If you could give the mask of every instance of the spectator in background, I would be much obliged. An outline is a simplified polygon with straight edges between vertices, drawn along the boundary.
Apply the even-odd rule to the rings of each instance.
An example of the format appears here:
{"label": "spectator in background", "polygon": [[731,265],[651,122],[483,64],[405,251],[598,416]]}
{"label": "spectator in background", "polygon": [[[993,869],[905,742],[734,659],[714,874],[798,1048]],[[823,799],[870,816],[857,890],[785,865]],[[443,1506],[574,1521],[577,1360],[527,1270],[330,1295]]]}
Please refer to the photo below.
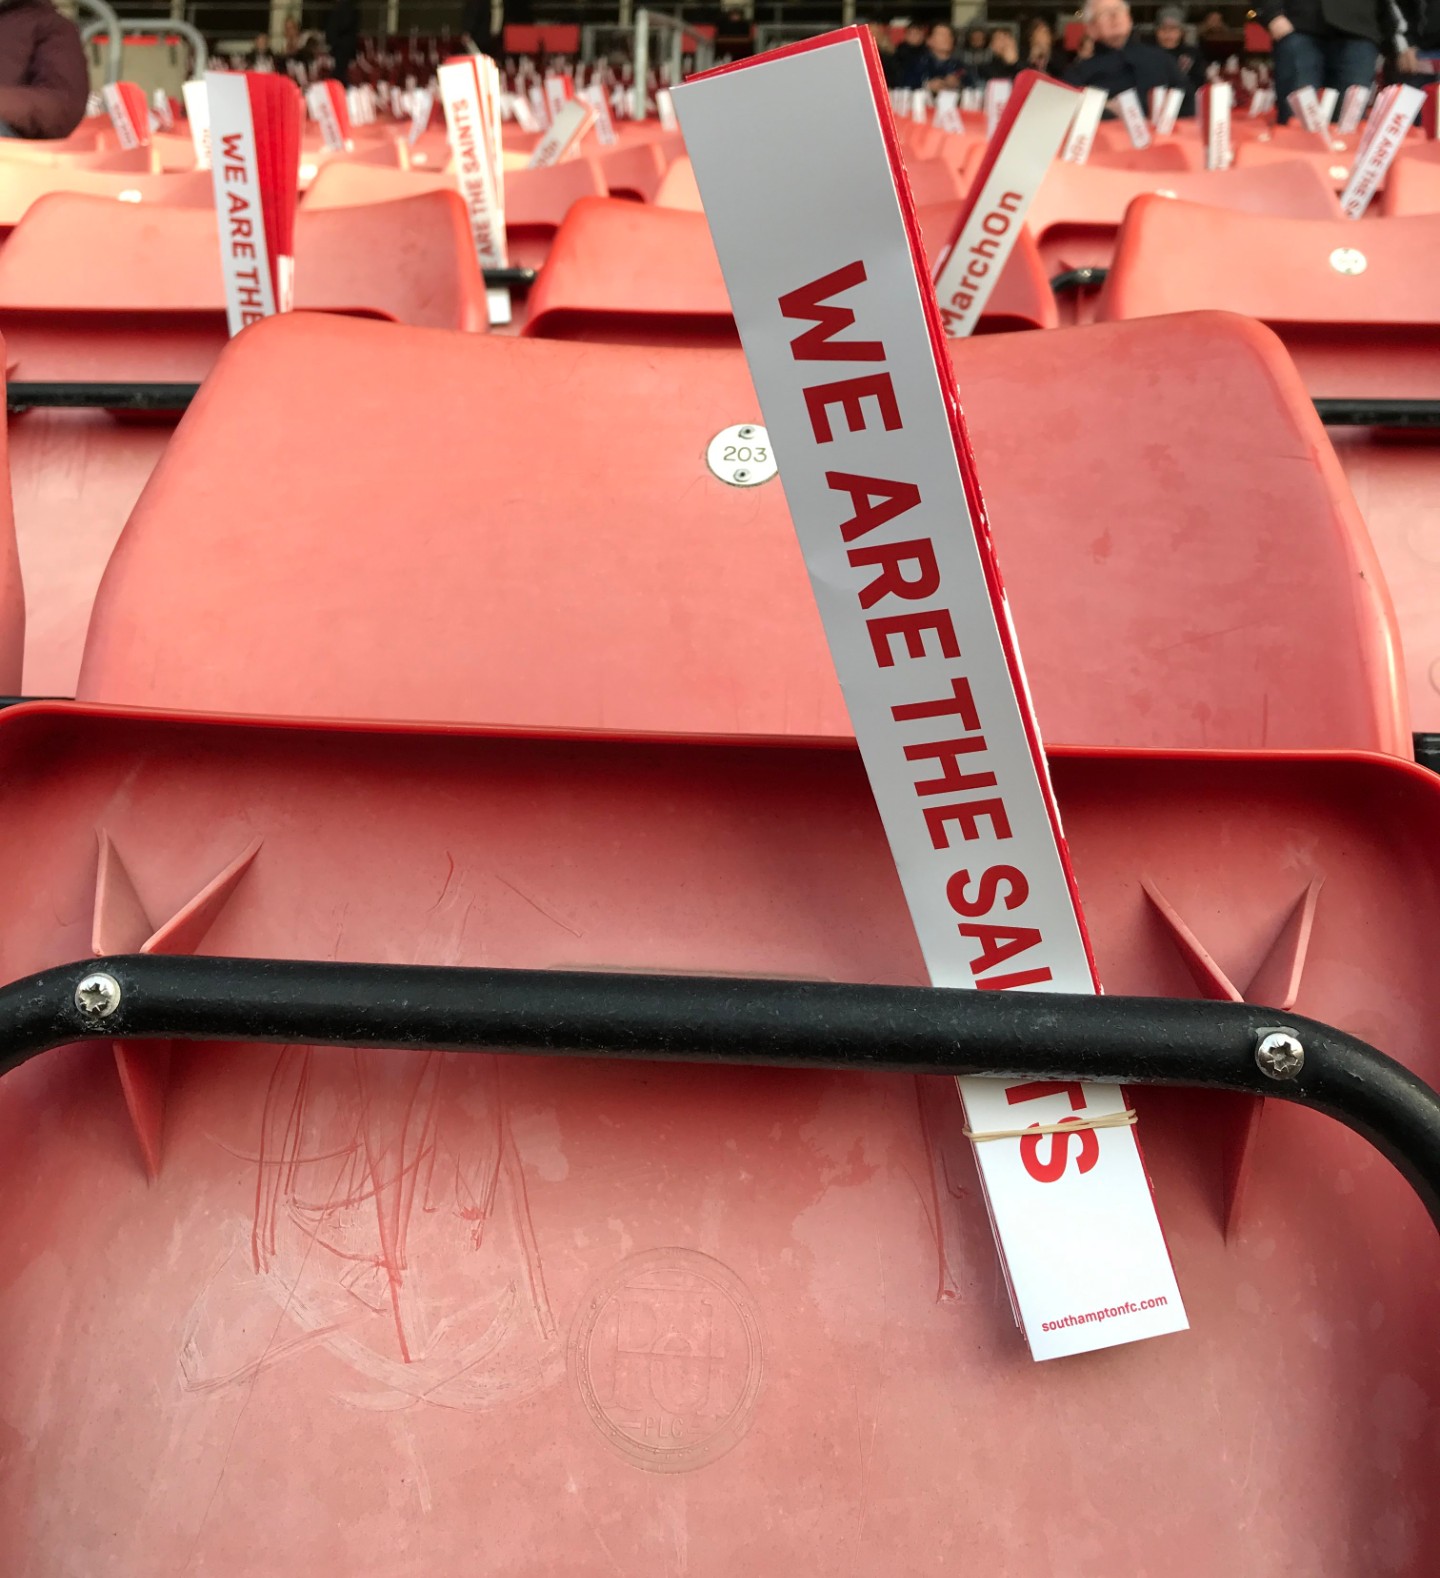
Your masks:
{"label": "spectator in background", "polygon": [[895,46],[892,41],[888,25],[877,18],[868,18],[863,21],[875,42],[887,88],[904,87],[904,79],[898,72],[895,62]]}
{"label": "spectator in background", "polygon": [[343,84],[348,84],[350,69],[359,51],[360,18],[358,0],[334,0],[327,29],[327,43],[333,60],[331,75]]}
{"label": "spectator in background", "polygon": [[1407,19],[1394,0],[1261,0],[1255,15],[1271,34],[1278,120],[1284,124],[1290,117],[1288,95],[1303,87],[1334,88],[1342,95],[1352,86],[1373,84],[1382,48],[1393,57],[1399,72],[1415,70],[1416,54],[1407,33]]}
{"label": "spectator in background", "polygon": [[89,90],[88,69],[77,25],[57,12],[49,0],[0,0],[0,137],[56,139],[70,135],[84,116]]}
{"label": "spectator in background", "polygon": [[1155,36],[1156,45],[1170,54],[1195,89],[1205,82],[1205,62],[1199,49],[1187,40],[1184,13],[1177,7],[1164,7],[1157,14]]}
{"label": "spectator in background", "polygon": [[1202,39],[1210,39],[1227,38],[1231,36],[1231,31],[1225,21],[1223,14],[1216,10],[1212,10],[1203,17],[1198,25],[1198,36]]}
{"label": "spectator in background", "polygon": [[[925,56],[925,28],[919,23],[909,22],[905,27],[902,39],[896,46],[890,59],[894,76],[891,86],[908,87],[911,69]],[[887,72],[887,83],[892,80]]]}
{"label": "spectator in background", "polygon": [[270,45],[268,33],[262,33],[256,36],[254,46],[246,58],[246,69],[255,72],[274,72],[276,63]]}
{"label": "spectator in background", "polygon": [[1151,92],[1158,87],[1178,87],[1184,91],[1181,116],[1194,116],[1194,87],[1167,51],[1135,38],[1129,5],[1123,0],[1085,0],[1084,21],[1094,49],[1089,58],[1077,60],[1066,73],[1066,82],[1078,87],[1100,87],[1110,99],[1124,90],[1136,91],[1143,111],[1148,115]]}
{"label": "spectator in background", "polygon": [[956,54],[956,43],[954,31],[948,24],[940,23],[932,27],[927,37],[925,51],[910,69],[908,86],[933,92],[948,89],[958,89],[966,84],[968,75],[963,64]]}
{"label": "spectator in background", "polygon": [[1024,36],[1022,50],[1025,67],[1048,74],[1053,77],[1063,77],[1069,62],[1064,50],[1057,44],[1051,24],[1044,17],[1036,17],[1030,22]]}
{"label": "spectator in background", "polygon": [[990,61],[989,36],[986,28],[982,25],[972,24],[967,30],[963,47],[959,57],[966,69],[973,76],[978,78]]}
{"label": "spectator in background", "polygon": [[987,65],[981,68],[979,74],[982,80],[986,81],[998,78],[1012,80],[1021,70],[1019,46],[1016,35],[1010,27],[997,27],[991,34],[989,40],[989,60]]}
{"label": "spectator in background", "polygon": [[752,20],[738,7],[732,6],[725,10],[716,34],[715,47],[718,54],[736,61],[748,58],[754,53],[754,28]]}

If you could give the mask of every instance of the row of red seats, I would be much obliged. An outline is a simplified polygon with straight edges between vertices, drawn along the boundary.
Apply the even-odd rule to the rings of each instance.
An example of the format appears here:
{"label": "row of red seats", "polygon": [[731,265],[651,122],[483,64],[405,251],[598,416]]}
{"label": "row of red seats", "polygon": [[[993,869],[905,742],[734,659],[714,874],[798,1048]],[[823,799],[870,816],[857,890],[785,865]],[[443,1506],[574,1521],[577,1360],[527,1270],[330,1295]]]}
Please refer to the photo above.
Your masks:
{"label": "row of red seats", "polygon": [[[781,1573],[1147,1571],[1423,1572],[1434,1543],[1424,1401],[1439,1391],[1425,1213],[1361,1141],[1285,1104],[1234,1100],[1142,1094],[1146,1157],[1196,1331],[1135,1350],[1034,1367],[1018,1349],[952,1085],[891,1077],[235,1045],[108,1047],[96,1038],[7,1076],[0,1093],[5,1181],[23,1207],[0,1215],[8,1380],[0,1397],[1,1529],[28,1568],[393,1577],[402,1571]],[[0,917],[0,982],[88,954],[136,951],[921,983],[924,976],[778,483],[733,488],[705,467],[711,439],[760,415],[684,168],[652,135],[654,188],[623,199],[582,159],[564,210],[541,218],[517,172],[509,217],[543,266],[516,335],[474,332],[483,296],[456,195],[423,170],[317,159],[296,250],[301,309],[224,341],[208,211],[50,195],[22,217],[0,255],[8,382],[204,379],[180,422],[35,408],[6,423],[31,627],[23,684],[79,703],[0,711],[0,868],[22,900]],[[1296,324],[1205,310],[1228,285],[1263,310],[1265,276],[1175,256],[1263,236],[1355,374],[1380,372],[1368,328],[1440,220],[1339,221],[1325,182],[1306,164],[1217,175],[1094,169],[1017,254],[992,317],[1044,332],[990,333],[949,346],[1103,977],[1112,993],[1253,997],[1355,1030],[1434,1080],[1430,895],[1440,891],[1439,783],[1414,767],[1394,617],[1366,524],[1313,404]],[[1060,327],[1045,276],[1081,240],[1111,266],[1097,323]],[[22,684],[11,521],[0,518],[6,683]],[[938,170],[923,220],[932,243],[953,219],[964,163],[942,144]],[[1314,251],[1343,245],[1368,257],[1321,301]],[[110,278],[57,258],[101,243]],[[1110,175],[1138,183],[1080,201]]]}

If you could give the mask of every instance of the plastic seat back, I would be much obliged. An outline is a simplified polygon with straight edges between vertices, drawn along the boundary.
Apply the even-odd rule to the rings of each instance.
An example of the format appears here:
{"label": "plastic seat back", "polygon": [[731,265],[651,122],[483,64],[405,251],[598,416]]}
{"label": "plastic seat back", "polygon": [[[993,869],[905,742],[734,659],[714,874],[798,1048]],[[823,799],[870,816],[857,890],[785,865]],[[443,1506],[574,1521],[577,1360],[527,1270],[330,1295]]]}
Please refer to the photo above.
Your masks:
{"label": "plastic seat back", "polygon": [[60,169],[43,165],[17,164],[0,167],[0,235],[12,229],[36,201],[55,193],[85,195],[145,205],[214,207],[212,178],[209,171],[173,174]]}
{"label": "plastic seat back", "polygon": [[1203,169],[1203,151],[1197,139],[1183,131],[1163,138],[1157,138],[1144,148],[1134,148],[1122,123],[1116,120],[1102,122],[1097,129],[1089,163],[1104,167],[1155,172]]}
{"label": "plastic seat back", "polygon": [[[1056,298],[1034,239],[1028,227],[1022,229],[976,327],[976,334],[1055,328],[1059,322]],[[917,217],[927,257],[933,261],[940,256],[954,228],[959,206],[952,203],[917,207]]]}
{"label": "plastic seat back", "polygon": [[648,140],[621,144],[596,156],[610,195],[648,203],[653,202],[669,163],[657,142]]}
{"label": "plastic seat back", "polygon": [[1391,217],[1440,213],[1440,163],[1431,158],[1418,158],[1407,153],[1396,160],[1389,171],[1387,183],[1378,200],[1380,214]]}
{"label": "plastic seat back", "polygon": [[1227,212],[1154,197],[1141,197],[1130,208],[1100,303],[1099,316],[1115,320],[1205,308],[1221,308],[1255,317],[1279,332],[1300,365],[1313,394],[1343,397],[1366,395],[1435,395],[1440,389],[1440,299],[1429,263],[1440,244],[1440,215],[1400,218],[1361,226],[1346,220],[1303,220]]}
{"label": "plastic seat back", "polygon": [[1153,172],[1054,161],[1026,217],[1050,273],[1069,268],[1109,265],[1114,252],[1114,238],[1132,201],[1139,196],[1154,194],[1236,211],[1299,218],[1338,218],[1338,203],[1331,184],[1305,159],[1294,159],[1242,170]]}
{"label": "plastic seat back", "polygon": [[957,201],[964,196],[966,188],[960,174],[959,165],[944,157],[907,160],[906,169],[914,202],[919,206]]}
{"label": "plastic seat back", "polygon": [[1327,149],[1318,145],[1318,140],[1307,135],[1302,143],[1291,140],[1280,143],[1255,139],[1236,144],[1234,169],[1238,172],[1253,170],[1298,159],[1310,164],[1317,174],[1338,192],[1347,184],[1353,166],[1354,146],[1346,140],[1335,139],[1343,145]]}
{"label": "plastic seat back", "polygon": [[547,264],[530,295],[529,316],[522,332],[528,337],[673,344],[739,344],[726,291],[704,214],[637,204],[609,197],[577,202],[555,236]]}
{"label": "plastic seat back", "polygon": [[415,170],[336,159],[321,164],[301,199],[301,210],[313,212],[323,209],[346,208],[393,201],[435,191],[456,189],[453,178],[440,169]]}
{"label": "plastic seat back", "polygon": [[[703,213],[659,205],[638,205],[611,198],[577,202],[556,236],[545,268],[530,295],[529,316],[521,333],[532,338],[695,346],[738,343],[726,288]],[[1022,234],[980,327],[982,331],[1055,326],[1056,307],[1032,242]],[[956,208],[953,203],[920,208],[922,231],[932,256],[948,237]]]}
{"label": "plastic seat back", "polygon": [[[506,173],[505,189],[507,230],[539,229],[553,232],[580,198],[606,195],[605,179],[595,158],[582,157],[551,166]],[[302,201],[302,209],[311,211],[392,201],[421,193],[456,190],[453,176],[442,169],[404,170],[337,160],[321,166]]]}
{"label": "plastic seat back", "polygon": [[[113,554],[92,617],[78,692],[90,700],[194,711],[455,722],[690,737],[848,738],[848,724],[779,482],[736,488],[706,468],[706,447],[725,430],[761,415],[739,352],[569,345],[441,335],[310,315],[264,323],[231,344],[177,432]],[[1393,625],[1365,532],[1315,414],[1272,335],[1236,317],[1197,317],[980,339],[952,346],[987,503],[1042,723],[1049,741],[1205,748],[1365,747],[1402,755],[1410,747],[1403,706],[1394,693]],[[272,473],[247,462],[274,434],[265,391],[284,389],[294,451],[337,461],[296,468],[277,512]],[[443,403],[395,399],[395,390],[445,389]]]}
{"label": "plastic seat back", "polygon": [[687,156],[678,159],[667,169],[654,198],[654,206],[693,212],[703,211],[698,187],[691,162]]}
{"label": "plastic seat back", "polygon": [[[225,311],[214,210],[195,208],[153,209],[61,193],[35,204],[0,253],[0,312],[10,321],[15,314],[221,314]],[[462,202],[454,192],[433,192],[390,203],[301,213],[297,221],[296,307],[300,309],[361,312],[423,325],[473,330],[485,327],[485,295]],[[106,259],[103,270],[93,266],[97,256]]]}

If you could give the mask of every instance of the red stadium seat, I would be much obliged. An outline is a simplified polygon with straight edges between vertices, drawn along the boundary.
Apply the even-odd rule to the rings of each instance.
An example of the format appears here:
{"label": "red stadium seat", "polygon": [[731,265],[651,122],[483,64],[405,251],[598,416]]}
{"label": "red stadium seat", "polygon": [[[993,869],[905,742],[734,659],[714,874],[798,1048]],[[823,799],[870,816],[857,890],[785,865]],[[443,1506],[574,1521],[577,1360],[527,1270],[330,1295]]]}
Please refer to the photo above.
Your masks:
{"label": "red stadium seat", "polygon": [[966,186],[961,177],[959,165],[944,158],[908,159],[906,168],[913,198],[917,206],[955,202],[965,195]]}
{"label": "red stadium seat", "polygon": [[1102,167],[1159,172],[1203,169],[1204,155],[1198,139],[1187,132],[1179,131],[1169,136],[1156,138],[1145,148],[1134,148],[1121,121],[1115,120],[1102,121],[1097,130],[1089,162]]}
{"label": "red stadium seat", "polygon": [[[1039,253],[1028,227],[1020,232],[1010,256],[979,321],[976,333],[985,334],[1058,327],[1059,319],[1057,303]],[[926,255],[934,264],[948,243],[958,217],[959,205],[950,203],[918,207],[917,216]]]}
{"label": "red stadium seat", "polygon": [[[154,209],[61,194],[37,202],[0,254],[0,327],[6,336],[13,378],[28,382],[192,382],[204,377],[227,341],[214,212],[208,209]],[[24,683],[29,694],[68,694],[73,682],[88,608],[107,553],[172,430],[173,417],[117,421],[101,411],[42,409],[11,420],[10,467],[31,609]],[[455,330],[481,330],[486,324],[485,292],[458,195],[438,192],[387,204],[298,215],[296,295],[299,308],[355,312]],[[3,576],[0,572],[0,624],[3,620]]]}
{"label": "red stadium seat", "polygon": [[1380,214],[1391,217],[1425,214],[1440,214],[1440,163],[1434,159],[1415,157],[1407,153],[1396,159],[1389,172],[1387,183],[1377,202]]}
{"label": "red stadium seat", "polygon": [[35,202],[56,193],[91,196],[147,205],[201,207],[214,208],[213,180],[208,170],[186,174],[156,174],[84,170],[61,170],[41,165],[0,163],[0,238],[12,230]]}
{"label": "red stadium seat", "polygon": [[[760,415],[739,353],[517,343],[299,316],[263,324],[230,345],[157,470],[110,562],[91,622],[78,694],[95,701],[183,710],[459,722],[642,735],[848,738],[849,728],[779,484],[734,488],[708,472],[703,456],[714,434]],[[1393,627],[1366,536],[1315,414],[1272,336],[1234,317],[1197,317],[978,340],[951,347],[1039,713],[1051,740],[1177,748],[1360,747],[1404,755],[1410,738],[1393,682]],[[274,519],[275,478],[249,461],[274,429],[259,391],[285,389],[294,452],[346,456],[345,466],[298,467],[287,476],[283,519],[257,552],[257,522]],[[394,398],[414,388],[444,389],[443,402]],[[403,522],[424,521],[425,552]],[[186,620],[159,617],[185,599]],[[347,552],[333,551],[341,520]]]}
{"label": "red stadium seat", "polygon": [[1359,226],[1349,220],[1304,220],[1226,211],[1150,196],[1136,199],[1125,221],[1100,306],[1100,317],[1113,321],[1212,306],[1243,313],[1267,323],[1284,339],[1314,395],[1433,395],[1440,380],[1440,293],[1435,290],[1426,262],[1440,245],[1440,216],[1421,216]]}
{"label": "red stadium seat", "polygon": [[1266,166],[1291,162],[1299,158],[1310,164],[1337,192],[1343,190],[1350,178],[1355,151],[1353,139],[1345,146],[1326,149],[1319,146],[1316,139],[1306,134],[1304,142],[1292,138],[1283,142],[1252,140],[1237,143],[1235,150],[1235,171],[1253,171]]}
{"label": "red stadium seat", "polygon": [[103,172],[157,173],[164,168],[155,155],[153,143],[131,149],[110,148],[78,151],[69,151],[52,141],[43,140],[32,142],[8,137],[0,146],[0,174],[13,167],[41,166],[55,170]]}
{"label": "red stadium seat", "polygon": [[[27,362],[29,379],[95,376],[63,365],[68,353],[82,358],[88,367],[109,356],[110,377],[201,378],[225,334],[223,289],[214,209],[180,208],[160,210],[61,193],[35,203],[0,254],[0,319],[14,356]],[[462,203],[455,192],[433,192],[390,204],[301,212],[296,223],[296,305],[299,309],[355,312],[423,325],[476,331],[486,327],[485,296]],[[144,365],[126,374],[117,345],[128,336]],[[119,330],[108,353],[94,339],[113,325]],[[157,345],[156,330],[171,337],[166,347]],[[166,372],[159,369],[163,355],[172,357]],[[181,339],[192,343],[191,351],[180,352]]]}
{"label": "red stadium seat", "polygon": [[644,140],[621,145],[596,155],[610,195],[647,203],[654,200],[669,162],[657,141]]}
{"label": "red stadium seat", "polygon": [[[1440,293],[1435,290],[1431,262],[1440,244],[1440,215],[1382,219],[1374,222],[1285,220],[1219,212],[1150,197],[1136,200],[1126,221],[1100,305],[1101,317],[1116,320],[1211,306],[1244,312],[1270,325],[1284,341],[1313,397],[1348,402],[1440,399]],[[1335,443],[1373,538],[1397,609],[1414,723],[1424,732],[1440,732],[1440,544],[1436,541],[1434,500],[1440,495],[1440,451],[1434,428],[1397,439],[1369,425],[1334,428]]]}
{"label": "red stadium seat", "polygon": [[704,211],[691,161],[684,156],[674,161],[665,172],[654,199],[654,206],[692,212]]}
{"label": "red stadium seat", "polygon": [[[611,199],[586,199],[576,204],[555,238],[547,265],[529,296],[528,316],[522,332],[529,337],[676,345],[738,344],[725,286],[703,214],[655,205],[644,207]],[[1018,244],[980,326],[981,332],[1054,326],[1058,320],[1053,298],[1028,235]],[[920,210],[926,243],[933,254],[949,235],[955,210],[954,203]]]}
{"label": "red stadium seat", "polygon": [[1239,212],[1314,219],[1339,217],[1338,203],[1330,184],[1306,160],[1295,160],[1243,170],[1170,172],[1164,175],[1055,161],[1045,178],[1026,218],[1050,274],[1066,269],[1110,265],[1116,236],[1130,203],[1137,197],[1152,193]]}
{"label": "red stadium seat", "polygon": [[[547,167],[510,171],[505,176],[506,229],[512,265],[536,267],[543,263],[556,230],[574,203],[584,197],[605,196],[604,178],[594,157],[581,157]],[[385,169],[339,161],[322,166],[302,200],[302,209],[307,212],[391,201],[426,191],[455,191],[454,179],[447,171]]]}
{"label": "red stadium seat", "polygon": [[522,334],[533,337],[675,344],[738,344],[728,298],[704,215],[598,197],[576,204],[555,237],[546,267],[530,293],[528,316]]}

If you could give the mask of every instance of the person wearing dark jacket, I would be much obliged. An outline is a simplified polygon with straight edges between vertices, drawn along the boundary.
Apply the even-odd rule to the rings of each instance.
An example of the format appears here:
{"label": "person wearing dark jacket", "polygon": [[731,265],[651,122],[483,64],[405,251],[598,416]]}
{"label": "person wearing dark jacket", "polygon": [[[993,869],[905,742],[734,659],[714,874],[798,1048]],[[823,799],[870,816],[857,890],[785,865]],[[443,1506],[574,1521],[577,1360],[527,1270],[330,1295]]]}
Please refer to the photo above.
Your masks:
{"label": "person wearing dark jacket", "polygon": [[1077,60],[1066,73],[1065,81],[1075,87],[1100,87],[1110,99],[1130,88],[1136,92],[1143,112],[1148,116],[1151,92],[1158,87],[1179,88],[1185,93],[1180,115],[1193,116],[1195,107],[1194,87],[1172,56],[1163,49],[1135,38],[1130,10],[1124,0],[1087,0],[1083,17],[1094,46],[1091,57]]}
{"label": "person wearing dark jacket", "polygon": [[335,0],[327,27],[327,42],[333,62],[332,76],[343,84],[348,84],[351,67],[359,52],[360,36],[360,18],[358,0]]}
{"label": "person wearing dark jacket", "polygon": [[1180,68],[1195,88],[1202,86],[1205,80],[1206,62],[1202,51],[1187,39],[1184,12],[1176,7],[1163,7],[1157,14],[1155,30],[1155,43],[1175,59]]}
{"label": "person wearing dark jacket", "polygon": [[1069,65],[1069,57],[1056,42],[1053,29],[1049,21],[1042,17],[1031,19],[1024,37],[1022,51],[1026,67],[1058,78],[1063,76]]}
{"label": "person wearing dark jacket", "polygon": [[1007,27],[997,27],[990,36],[988,52],[990,61],[977,73],[983,82],[999,78],[1013,80],[1021,70],[1018,40],[1014,31]]}
{"label": "person wearing dark jacket", "polygon": [[943,90],[963,87],[967,81],[967,72],[955,52],[955,36],[952,28],[946,23],[938,23],[930,29],[924,54],[910,67],[908,85],[913,89]]}
{"label": "person wearing dark jacket", "polygon": [[1342,97],[1350,87],[1373,84],[1382,49],[1393,58],[1400,74],[1415,70],[1416,54],[1409,32],[1414,20],[1395,0],[1261,0],[1255,15],[1271,34],[1278,119],[1283,123],[1291,117],[1287,95],[1308,85],[1318,91],[1334,87]]}
{"label": "person wearing dark jacket", "polygon": [[925,40],[925,30],[922,24],[911,22],[906,24],[902,39],[896,46],[887,63],[887,83],[893,87],[908,87],[911,70],[926,55]]}
{"label": "person wearing dark jacket", "polygon": [[49,0],[0,0],[0,136],[53,140],[68,136],[83,119],[89,91],[88,70],[78,28],[56,11]]}

